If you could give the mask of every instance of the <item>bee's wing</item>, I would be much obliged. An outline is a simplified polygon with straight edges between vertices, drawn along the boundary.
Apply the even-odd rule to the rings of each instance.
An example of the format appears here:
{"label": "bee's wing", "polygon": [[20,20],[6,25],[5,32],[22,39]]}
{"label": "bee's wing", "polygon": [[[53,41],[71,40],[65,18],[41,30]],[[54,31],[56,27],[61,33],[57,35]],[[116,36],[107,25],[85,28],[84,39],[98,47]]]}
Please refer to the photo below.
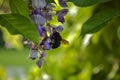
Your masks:
{"label": "bee's wing", "polygon": [[68,41],[64,39],[62,39],[61,43],[64,45],[69,45],[69,41]]}

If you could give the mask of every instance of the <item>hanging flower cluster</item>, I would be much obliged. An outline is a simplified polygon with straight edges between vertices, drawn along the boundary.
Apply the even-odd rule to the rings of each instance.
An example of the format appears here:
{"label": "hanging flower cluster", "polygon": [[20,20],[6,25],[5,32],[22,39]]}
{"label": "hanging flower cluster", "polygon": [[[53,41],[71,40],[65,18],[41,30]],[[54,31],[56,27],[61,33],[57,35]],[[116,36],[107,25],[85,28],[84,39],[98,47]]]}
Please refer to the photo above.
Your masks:
{"label": "hanging flower cluster", "polygon": [[65,21],[64,17],[67,13],[68,12],[67,5],[65,1],[66,0],[58,0],[59,5],[63,8],[60,10],[58,10],[54,11],[53,8],[55,7],[53,3],[47,3],[46,0],[31,0],[31,3],[29,5],[31,11],[30,15],[31,19],[35,25],[39,33],[40,37],[40,43],[41,44],[37,45],[30,41],[29,40],[25,41],[25,45],[26,43],[30,49],[30,53],[29,56],[32,60],[36,60],[34,59],[39,58],[39,60],[37,62],[37,66],[40,67],[41,67],[43,61],[46,54],[45,53],[46,50],[50,50],[51,48],[54,49],[59,47],[61,43],[62,39],[64,42],[65,40],[63,40],[61,36],[60,33],[63,29],[64,28],[60,25],[56,26],[54,26],[48,22],[52,20],[52,17],[57,16],[58,22],[62,23],[62,25]]}

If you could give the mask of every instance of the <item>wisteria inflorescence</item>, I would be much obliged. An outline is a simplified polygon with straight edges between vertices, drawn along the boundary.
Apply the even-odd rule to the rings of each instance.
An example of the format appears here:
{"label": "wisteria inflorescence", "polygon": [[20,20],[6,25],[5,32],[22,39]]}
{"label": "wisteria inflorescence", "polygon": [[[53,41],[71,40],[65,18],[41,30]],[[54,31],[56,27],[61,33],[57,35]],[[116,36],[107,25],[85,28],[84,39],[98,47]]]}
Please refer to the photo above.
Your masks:
{"label": "wisteria inflorescence", "polygon": [[53,3],[47,3],[46,0],[31,0],[31,2],[29,4],[30,12],[30,16],[32,21],[35,25],[39,33],[40,37],[40,41],[39,45],[34,44],[33,42],[28,40],[24,42],[26,43],[24,44],[27,44],[30,49],[30,52],[29,57],[33,60],[35,60],[37,58],[39,59],[36,63],[38,67],[41,67],[43,61],[46,54],[46,52],[44,51],[57,48],[60,46],[62,40],[63,40],[60,34],[60,33],[63,29],[62,25],[54,26],[55,25],[50,23],[50,22],[52,19],[52,17],[57,16],[58,23],[59,22],[63,24],[65,21],[64,17],[68,12],[67,5],[65,1],[66,0],[58,0],[58,2],[62,9],[60,10],[53,10],[55,4]]}

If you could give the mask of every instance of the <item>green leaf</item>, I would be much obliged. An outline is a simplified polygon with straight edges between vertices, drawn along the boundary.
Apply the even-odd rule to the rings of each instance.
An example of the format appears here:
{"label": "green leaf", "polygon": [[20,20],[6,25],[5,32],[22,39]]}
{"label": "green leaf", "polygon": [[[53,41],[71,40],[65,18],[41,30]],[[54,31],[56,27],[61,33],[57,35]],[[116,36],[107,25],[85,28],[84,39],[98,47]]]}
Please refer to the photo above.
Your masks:
{"label": "green leaf", "polygon": [[101,3],[107,2],[108,1],[112,1],[110,0],[66,0],[72,2],[77,6],[81,7],[85,7],[96,4]]}
{"label": "green leaf", "polygon": [[89,33],[93,33],[98,31],[102,28],[105,27],[105,26],[108,22],[109,21],[115,17],[120,16],[120,10],[110,9],[105,9],[107,10],[102,10],[97,13],[93,16],[87,21],[83,24],[81,32],[81,35],[84,35]]}
{"label": "green leaf", "polygon": [[47,3],[55,3],[55,1],[53,0],[46,0]]}
{"label": "green leaf", "polygon": [[117,30],[117,34],[119,39],[120,39],[120,25]]}
{"label": "green leaf", "polygon": [[39,43],[39,35],[37,29],[32,23],[29,19],[24,16],[17,14],[2,14],[4,15],[0,15],[0,25],[1,25],[7,28],[8,31],[12,34],[21,34],[27,38],[31,40],[37,44]]}
{"label": "green leaf", "polygon": [[12,13],[24,15],[24,16],[29,17],[29,10],[27,4],[26,5],[25,1],[21,0],[9,0],[9,2],[10,8]]}

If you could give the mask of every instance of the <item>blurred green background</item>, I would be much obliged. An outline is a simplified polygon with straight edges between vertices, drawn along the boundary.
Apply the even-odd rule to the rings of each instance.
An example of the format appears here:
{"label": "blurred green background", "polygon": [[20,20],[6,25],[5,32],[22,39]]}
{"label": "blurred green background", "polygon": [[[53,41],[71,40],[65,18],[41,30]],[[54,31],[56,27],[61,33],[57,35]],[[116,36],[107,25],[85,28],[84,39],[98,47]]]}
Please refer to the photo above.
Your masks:
{"label": "blurred green background", "polygon": [[[27,47],[23,45],[23,37],[20,35],[12,35],[4,28],[0,26],[0,80],[120,80],[120,41],[118,38],[117,34],[117,30],[120,26],[120,22],[119,18],[115,18],[108,23],[108,25],[96,33],[92,34],[88,34],[83,37],[79,36],[81,31],[81,27],[85,21],[86,21],[93,15],[97,5],[95,5],[87,7],[78,7],[71,3],[68,3],[69,7],[69,12],[67,16],[64,17],[66,21],[64,25],[64,30],[61,34],[63,38],[69,41],[69,45],[61,45],[59,48],[50,50],[50,51],[45,52],[47,53],[46,61],[42,64],[42,68],[39,69],[36,65],[36,62],[29,59],[28,58],[29,52],[30,52],[28,48]],[[1,8],[0,13],[9,13],[9,8],[7,4],[7,0],[6,1],[3,7]],[[0,0],[0,4],[2,4],[2,0]]]}

